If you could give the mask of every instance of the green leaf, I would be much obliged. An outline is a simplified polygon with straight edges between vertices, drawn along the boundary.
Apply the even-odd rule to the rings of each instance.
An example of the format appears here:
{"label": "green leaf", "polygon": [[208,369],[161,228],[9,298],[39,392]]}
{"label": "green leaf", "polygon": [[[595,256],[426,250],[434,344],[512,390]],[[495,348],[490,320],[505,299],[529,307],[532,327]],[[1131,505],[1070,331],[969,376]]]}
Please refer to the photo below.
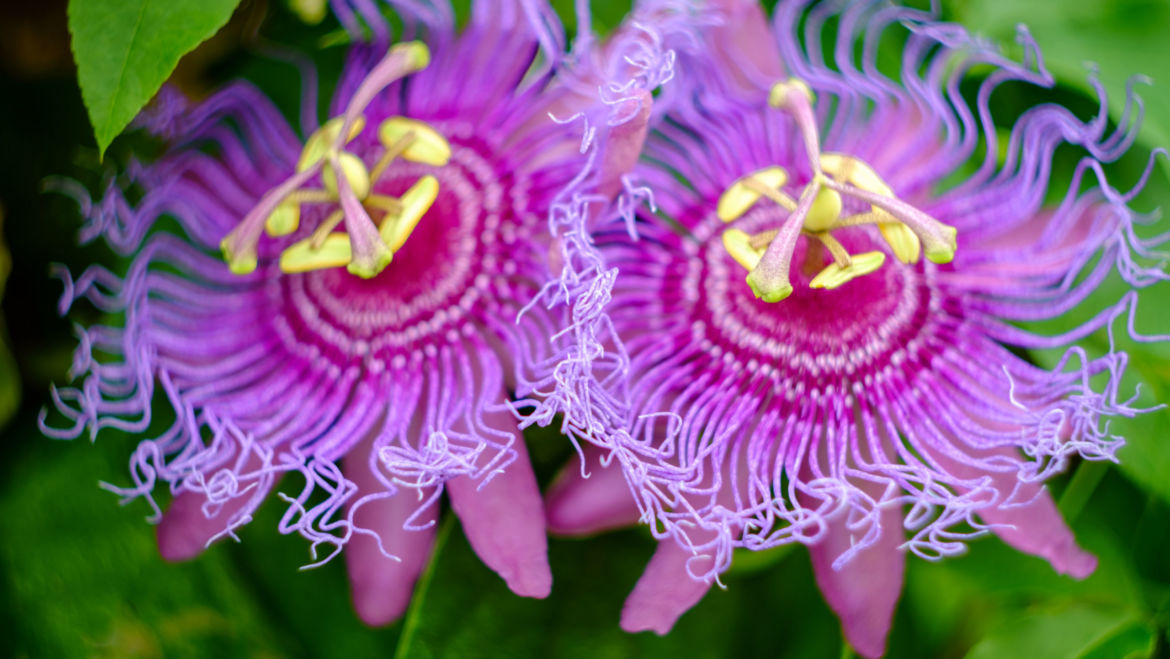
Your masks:
{"label": "green leaf", "polygon": [[[1129,363],[1119,391],[1119,398],[1128,399],[1136,389],[1140,395],[1132,404],[1135,408],[1147,410],[1131,418],[1110,417],[1109,434],[1124,438],[1126,444],[1117,454],[1119,470],[1145,490],[1170,503],[1170,440],[1164,431],[1170,421],[1170,410],[1157,407],[1170,399],[1170,344],[1137,342],[1128,337],[1123,318],[1114,325],[1114,348],[1129,354]],[[1120,299],[1131,287],[1114,274],[1088,297],[1086,301],[1066,315],[1054,320],[1027,324],[1028,329],[1047,335],[1053,335],[1070,330],[1085,322],[1095,313]],[[1164,331],[1163,311],[1170,302],[1170,283],[1161,283],[1140,291],[1135,321],[1137,332],[1150,334]],[[1092,358],[1105,354],[1109,348],[1109,337],[1102,331],[1081,342]],[[1055,367],[1064,350],[1053,349],[1033,352],[1036,362],[1048,368]]]}
{"label": "green leaf", "polygon": [[71,0],[69,4],[69,25],[82,95],[93,126],[100,153],[104,154],[106,148],[158,90],[173,70],[182,56],[213,35],[227,22],[239,0]]}
{"label": "green leaf", "polygon": [[8,345],[7,332],[3,320],[0,318],[0,430],[8,423],[19,407],[21,391],[21,380],[17,364]]}
{"label": "green leaf", "polygon": [[[1129,633],[1132,628],[1143,628],[1141,621],[1134,618],[1132,613],[1122,608],[1095,606],[1078,602],[1068,606],[1054,607],[1015,617],[987,636],[967,654],[967,659],[989,659],[1012,656],[1029,657],[1035,659],[1064,659],[1083,656],[1122,634],[1126,634],[1124,640],[1129,641]],[[1150,638],[1150,632],[1146,628],[1146,639]]]}
{"label": "green leaf", "polygon": [[26,422],[5,437],[36,442],[11,470],[0,497],[0,555],[0,610],[3,618],[11,622],[4,646],[16,656],[119,657],[283,656],[293,650],[283,634],[267,625],[267,612],[251,597],[247,583],[222,552],[210,552],[198,561],[180,565],[166,564],[159,556],[152,527],[142,519],[149,510],[141,501],[121,508],[116,496],[98,489],[98,479],[123,480],[127,436],[112,432],[104,435],[95,447],[84,441],[53,443],[42,437],[34,424]]}
{"label": "green leaf", "polygon": [[1145,104],[1145,117],[1141,132],[1142,141],[1155,146],[1170,145],[1170,52],[1165,46],[1165,36],[1170,30],[1170,4],[1156,0],[1090,0],[1072,3],[1061,0],[1034,0],[1027,2],[1012,0],[956,0],[949,4],[961,22],[974,31],[985,34],[1005,44],[1012,43],[1017,24],[1025,23],[1042,49],[1048,69],[1060,80],[1076,88],[1092,93],[1088,80],[1086,63],[1091,62],[1099,66],[1100,78],[1110,97],[1110,113],[1117,120],[1124,109],[1126,83],[1134,75],[1145,74],[1153,78],[1153,85],[1139,86],[1138,91]]}
{"label": "green leaf", "polygon": [[1156,645],[1156,635],[1149,625],[1143,624],[1132,624],[1121,628],[1094,647],[1080,655],[1079,659],[1140,659],[1153,656]]}
{"label": "green leaf", "polygon": [[[0,316],[0,428],[4,427],[16,412],[20,402],[21,379],[17,364],[9,346],[5,320]],[[6,246],[2,232],[4,216],[3,209],[0,207],[0,299],[2,299],[6,284],[12,265],[10,253]]]}
{"label": "green leaf", "polygon": [[520,657],[676,659],[680,657],[771,656],[836,656],[841,643],[838,622],[818,596],[807,557],[782,559],[764,571],[725,575],[726,592],[714,586],[697,606],[683,615],[668,636],[660,637],[650,633],[627,634],[618,627],[623,603],[653,553],[653,544],[641,530],[630,530],[582,540],[551,540],[549,546],[554,587],[548,600],[536,600],[515,596],[475,555],[457,528],[448,534],[417,590],[396,655],[397,659],[425,659],[437,657]]}

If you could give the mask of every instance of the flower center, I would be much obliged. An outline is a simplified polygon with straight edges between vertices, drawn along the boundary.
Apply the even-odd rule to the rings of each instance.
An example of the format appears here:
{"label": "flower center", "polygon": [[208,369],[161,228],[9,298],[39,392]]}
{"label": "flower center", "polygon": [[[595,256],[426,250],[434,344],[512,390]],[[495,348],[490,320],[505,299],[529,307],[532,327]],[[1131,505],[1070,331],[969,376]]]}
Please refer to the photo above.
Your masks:
{"label": "flower center", "polygon": [[[756,171],[735,181],[719,198],[716,213],[723,222],[734,222],[765,197],[788,213],[778,226],[751,234],[739,228],[727,228],[721,236],[724,249],[749,272],[745,280],[757,298],[774,303],[788,298],[794,292],[789,275],[798,237],[804,235],[810,243],[805,253],[805,270],[819,271],[808,283],[812,289],[834,289],[857,277],[875,272],[885,262],[885,253],[876,250],[853,255],[832,233],[839,228],[875,224],[897,258],[904,263],[916,263],[924,247],[926,258],[938,264],[952,261],[956,247],[956,230],[895,197],[892,189],[862,160],[840,153],[821,153],[812,106],[813,94],[801,80],[790,80],[773,85],[768,104],[792,116],[801,133],[814,175],[795,199],[782,190],[790,178],[784,168],[775,166]],[[869,211],[843,215],[846,197],[869,205]],[[826,266],[822,263],[826,252],[833,261]]]}
{"label": "flower center", "polygon": [[[819,240],[800,241],[793,250],[792,291],[783,304],[768,304],[742,283],[742,267],[717,239],[722,224],[711,214],[695,231],[695,250],[672,288],[697,291],[688,315],[691,339],[701,351],[723,361],[725,372],[753,374],[770,381],[774,391],[786,398],[866,386],[900,372],[896,366],[921,362],[944,350],[942,338],[954,331],[956,312],[941,294],[932,271],[906,267],[880,268],[846,286],[814,288],[812,282],[822,269],[827,250]],[[783,218],[784,209],[762,204],[744,214],[741,223],[747,233],[761,232]],[[844,250],[859,255],[876,249],[882,238],[864,231],[842,231],[837,239]],[[821,268],[802,267],[811,263]]]}
{"label": "flower center", "polygon": [[[257,266],[257,245],[263,230],[273,236],[284,236],[297,231],[303,206],[314,204],[337,206],[308,237],[289,246],[280,256],[280,269],[287,274],[345,266],[350,273],[368,279],[382,272],[405,243],[439,193],[439,181],[432,175],[423,175],[398,197],[375,191],[376,185],[393,162],[403,160],[439,167],[447,164],[451,156],[451,146],[437,130],[423,122],[403,117],[390,117],[378,124],[377,137],[384,150],[372,168],[345,147],[365,130],[365,108],[381,90],[396,80],[429,64],[429,51],[420,41],[394,45],[359,85],[343,114],[325,123],[307,139],[293,175],[267,193],[220,245],[231,270],[238,274],[251,273]],[[323,188],[304,187],[318,174]],[[334,231],[344,222],[345,232]]]}
{"label": "flower center", "polygon": [[[326,359],[343,372],[355,367],[371,374],[418,364],[420,360],[447,345],[465,341],[490,340],[492,319],[513,317],[520,306],[534,295],[547,275],[541,257],[544,248],[526,240],[542,226],[543,218],[527,209],[530,182],[511,177],[508,164],[497,159],[493,145],[479,138],[472,127],[436,122],[450,138],[451,158],[443,168],[403,159],[395,160],[371,188],[372,193],[393,197],[406,196],[424,174],[436,178],[439,190],[431,207],[385,269],[372,278],[355,277],[339,266],[265,278],[266,307],[285,345],[296,354]],[[305,222],[317,222],[329,212],[328,207],[306,207]],[[379,147],[374,139],[363,139],[359,146]]]}
{"label": "flower center", "polygon": [[[285,274],[345,266],[352,273],[367,278],[375,276],[390,263],[395,252],[402,248],[438,195],[439,182],[432,174],[423,175],[399,196],[376,193],[373,189],[396,158],[438,167],[448,164],[452,150],[445,138],[426,123],[402,117],[391,117],[379,124],[378,137],[385,150],[372,169],[367,170],[364,160],[351,152],[324,148],[319,145],[329,139],[329,130],[340,125],[340,117],[329,122],[308,141],[297,171],[309,168],[313,160],[330,159],[320,168],[324,189],[301,189],[289,194],[266,220],[266,230],[270,235],[281,236],[294,232],[298,226],[301,204],[322,203],[339,206],[322,221],[310,236],[285,249],[280,258],[280,268]],[[377,227],[378,238],[372,270],[364,267],[364,262],[355,260],[350,234],[334,231],[347,217],[347,213],[362,214]],[[357,204],[350,203],[349,209],[341,198],[337,171],[341,172]]]}

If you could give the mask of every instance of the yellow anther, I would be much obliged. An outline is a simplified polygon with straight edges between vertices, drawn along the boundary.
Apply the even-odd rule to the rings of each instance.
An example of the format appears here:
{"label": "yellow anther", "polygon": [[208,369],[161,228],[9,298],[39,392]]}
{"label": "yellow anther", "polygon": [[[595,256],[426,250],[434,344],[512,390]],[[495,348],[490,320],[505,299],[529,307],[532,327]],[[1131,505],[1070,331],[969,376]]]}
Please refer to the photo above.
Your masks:
{"label": "yellow anther", "polygon": [[451,148],[447,140],[433,128],[424,122],[402,117],[391,117],[380,124],[378,132],[379,140],[388,149],[392,149],[410,135],[409,140],[399,153],[407,160],[437,166],[446,165],[451,157]]}
{"label": "yellow anther", "polygon": [[941,239],[930,236],[926,236],[924,243],[926,258],[935,264],[945,264],[951,262],[957,249],[957,228],[946,225],[940,225],[943,235]]}
{"label": "yellow anther", "polygon": [[[296,167],[296,172],[305,172],[327,156],[345,122],[343,117],[336,117],[326,122],[307,139]],[[352,124],[346,142],[351,141],[364,130],[365,122],[364,117],[358,116]]]}
{"label": "yellow anther", "polygon": [[344,233],[330,233],[318,248],[313,248],[311,239],[306,239],[298,242],[287,248],[280,256],[280,270],[285,273],[298,273],[321,269],[339,267],[347,265],[352,257],[350,241],[348,235]]}
{"label": "yellow anther", "polygon": [[283,236],[293,233],[299,227],[300,211],[300,204],[295,197],[290,196],[278,206],[268,217],[265,224],[267,233],[272,236]]}
{"label": "yellow anther", "polygon": [[839,218],[843,208],[843,202],[841,197],[837,192],[823,187],[818,192],[805,218],[803,225],[804,229],[814,233],[827,231],[834,227]]}
{"label": "yellow anther", "polygon": [[835,262],[823,269],[809,284],[811,288],[818,288],[831,289],[836,288],[857,277],[871,273],[881,267],[885,259],[885,253],[878,251],[874,251],[852,256],[850,265],[843,267]]}
{"label": "yellow anther", "polygon": [[878,227],[884,239],[888,243],[897,259],[903,263],[912,264],[918,261],[920,254],[920,239],[907,226],[889,216],[891,222],[878,222]]}
{"label": "yellow anther", "polygon": [[[893,198],[895,193],[868,164],[858,158],[838,153],[824,153],[819,160],[824,171],[838,181],[848,183],[858,188],[878,195]],[[876,217],[877,223],[883,237],[890,246],[899,261],[909,264],[916,263],[920,256],[920,239],[906,226],[889,213],[876,206],[872,206],[872,212]],[[945,251],[935,253],[942,257]]]}
{"label": "yellow anther", "polygon": [[809,87],[804,81],[795,78],[791,78],[787,80],[780,82],[774,84],[769,93],[769,105],[778,109],[782,109],[788,105],[790,94],[800,94],[806,97],[811,105],[815,100],[815,96]]}
{"label": "yellow anther", "polygon": [[406,54],[406,67],[413,71],[417,71],[427,67],[430,62],[430,53],[426,44],[420,41],[411,41],[396,44],[389,49],[391,53],[398,52],[402,52]]}
{"label": "yellow anther", "polygon": [[762,258],[763,250],[758,250],[750,244],[751,237],[745,232],[737,229],[727,229],[722,234],[722,242],[728,253],[742,266],[749,271],[754,270]]}
{"label": "yellow anther", "polygon": [[859,188],[882,196],[894,197],[893,191],[868,164],[859,159],[839,153],[823,153],[820,159],[822,170],[840,182],[847,182]]}
{"label": "yellow anther", "polygon": [[414,230],[420,220],[437,198],[439,187],[438,181],[434,176],[426,175],[420,179],[400,197],[401,209],[397,216],[385,218],[380,228],[380,235],[383,241],[392,252],[401,248]]}
{"label": "yellow anther", "polygon": [[327,11],[327,5],[326,0],[288,0],[289,7],[297,17],[307,24],[314,25],[321,23],[325,16]]}
{"label": "yellow anther", "polygon": [[[359,200],[365,199],[369,194],[371,184],[370,175],[363,161],[356,156],[348,152],[341,152],[338,157],[338,161],[345,176],[351,190]],[[337,182],[332,166],[327,164],[322,171],[322,181],[326,189],[336,197],[338,193]]]}
{"label": "yellow anther", "polygon": [[754,172],[735,181],[720,197],[717,204],[717,215],[723,222],[730,222],[740,217],[765,194],[761,190],[772,190],[779,194],[779,190],[788,180],[787,172],[782,167],[774,166]]}

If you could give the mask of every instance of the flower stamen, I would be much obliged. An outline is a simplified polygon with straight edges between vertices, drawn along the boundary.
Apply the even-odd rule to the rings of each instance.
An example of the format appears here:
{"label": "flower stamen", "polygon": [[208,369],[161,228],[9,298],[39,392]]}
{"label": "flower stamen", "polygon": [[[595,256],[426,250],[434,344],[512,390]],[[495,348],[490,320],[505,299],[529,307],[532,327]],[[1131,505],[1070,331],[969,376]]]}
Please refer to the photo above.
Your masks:
{"label": "flower stamen", "polygon": [[392,216],[387,215],[380,228],[381,238],[392,251],[400,250],[422,217],[435,201],[439,190],[438,180],[434,176],[426,175],[419,180],[398,199],[401,205],[400,211]]}
{"label": "flower stamen", "polygon": [[320,249],[331,232],[339,226],[344,218],[344,214],[341,209],[337,209],[328,216],[314,231],[311,235],[308,243],[311,249]]}
{"label": "flower stamen", "polygon": [[[740,229],[728,229],[722,233],[723,245],[730,255],[749,272],[747,282],[759,298],[772,302],[784,299],[792,290],[787,276],[797,235],[820,242],[834,260],[810,281],[811,288],[835,288],[859,276],[876,271],[885,261],[885,253],[877,251],[852,256],[831,233],[835,229],[875,224],[896,258],[904,264],[916,263],[924,251],[927,259],[938,264],[951,262],[957,248],[955,228],[942,223],[913,206],[897,198],[892,188],[865,162],[847,154],[821,152],[813,104],[815,97],[805,82],[791,79],[774,84],[769,95],[769,105],[788,114],[795,121],[805,144],[813,174],[796,202],[782,189],[790,178],[782,166],[767,167],[735,180],[717,200],[716,216],[725,223],[739,219],[762,198],[768,198],[789,213],[782,227],[750,235]],[[843,216],[846,196],[870,205],[870,211]],[[804,268],[820,269],[820,254],[809,249]]]}
{"label": "flower stamen", "polygon": [[[342,115],[327,121],[305,141],[294,175],[269,192],[222,241],[221,248],[232,272],[245,275],[257,266],[257,245],[263,230],[274,237],[292,234],[299,228],[302,203],[326,203],[339,205],[308,237],[285,249],[280,258],[281,271],[291,273],[345,265],[351,273],[364,278],[374,277],[386,267],[437,197],[439,181],[432,175],[423,176],[401,198],[375,193],[372,188],[397,158],[435,166],[445,166],[451,157],[450,144],[436,129],[421,121],[395,116],[381,122],[377,135],[385,150],[370,170],[363,159],[345,147],[362,133],[366,125],[365,109],[378,93],[393,82],[428,65],[430,57],[426,46],[418,41],[394,45],[358,87]],[[322,189],[310,189],[301,187],[319,175]],[[335,233],[335,229],[344,222],[345,233]]]}
{"label": "flower stamen", "polygon": [[852,266],[852,258],[841,243],[834,238],[828,231],[814,233],[810,234],[817,239],[828,249],[835,263],[842,268],[847,268]]}

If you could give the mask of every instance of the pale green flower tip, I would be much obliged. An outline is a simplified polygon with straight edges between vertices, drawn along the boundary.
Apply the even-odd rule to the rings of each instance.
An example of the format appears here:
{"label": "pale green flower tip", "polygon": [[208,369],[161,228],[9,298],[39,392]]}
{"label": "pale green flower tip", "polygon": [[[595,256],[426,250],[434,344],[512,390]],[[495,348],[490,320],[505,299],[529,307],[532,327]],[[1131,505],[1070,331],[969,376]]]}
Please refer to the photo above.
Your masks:
{"label": "pale green flower tip", "polygon": [[393,254],[388,251],[383,251],[376,254],[372,263],[368,263],[356,261],[351,261],[346,267],[349,273],[364,279],[370,279],[381,273],[391,262],[393,258]]}
{"label": "pale green flower tip", "polygon": [[761,281],[762,278],[757,276],[755,272],[747,274],[746,281],[757,298],[769,303],[774,303],[779,302],[787,298],[793,291],[791,284],[786,281]]}

